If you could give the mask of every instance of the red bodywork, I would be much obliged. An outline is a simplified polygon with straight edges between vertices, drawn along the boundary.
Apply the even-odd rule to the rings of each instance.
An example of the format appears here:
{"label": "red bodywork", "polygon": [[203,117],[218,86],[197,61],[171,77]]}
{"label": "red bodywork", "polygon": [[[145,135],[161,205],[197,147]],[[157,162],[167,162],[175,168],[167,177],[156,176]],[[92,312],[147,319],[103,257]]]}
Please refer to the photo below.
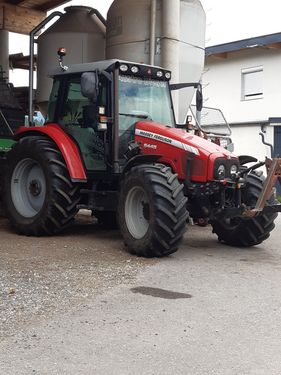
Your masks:
{"label": "red bodywork", "polygon": [[[168,127],[157,123],[144,121],[136,123],[135,136],[135,140],[141,144],[142,154],[159,155],[163,155],[159,161],[170,166],[175,173],[177,173],[180,180],[184,180],[186,176],[188,156],[195,155],[192,159],[191,168],[191,181],[196,182],[206,182],[214,180],[213,172],[214,168],[214,163],[217,158],[238,159],[233,154],[223,148],[200,137],[188,133],[184,130]],[[80,154],[79,149],[75,142],[56,124],[48,124],[43,127],[20,127],[16,134],[16,140],[28,135],[37,134],[44,134],[54,141],[61,152],[67,165],[71,179],[74,181],[87,181],[85,170]]]}
{"label": "red bodywork", "polygon": [[73,140],[56,124],[48,124],[42,127],[20,127],[16,134],[16,139],[19,139],[25,136],[29,136],[33,134],[43,134],[47,136],[53,140],[61,152],[65,161],[67,165],[70,176],[72,181],[87,181],[85,170],[81,159],[79,150],[77,146]]}
{"label": "red bodywork", "polygon": [[180,180],[184,180],[186,176],[187,157],[192,153],[195,154],[191,164],[191,181],[198,182],[206,182],[214,180],[213,172],[214,170],[214,163],[217,158],[237,159],[237,157],[227,150],[209,141],[197,136],[188,133],[184,130],[168,127],[157,123],[144,121],[136,123],[136,129],[135,140],[140,143],[143,154],[152,154],[163,155],[159,161],[171,166],[174,172],[178,174]]}

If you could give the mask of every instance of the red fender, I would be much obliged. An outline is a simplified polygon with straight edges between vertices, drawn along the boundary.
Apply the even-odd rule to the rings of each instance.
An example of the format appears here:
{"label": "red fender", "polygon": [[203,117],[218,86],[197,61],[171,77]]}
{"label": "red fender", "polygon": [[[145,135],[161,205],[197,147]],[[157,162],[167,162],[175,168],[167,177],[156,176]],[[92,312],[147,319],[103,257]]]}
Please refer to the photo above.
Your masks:
{"label": "red fender", "polygon": [[49,124],[42,126],[20,127],[16,133],[15,140],[37,133],[46,135],[53,140],[61,152],[65,161],[67,165],[70,176],[72,181],[79,181],[86,182],[87,179],[83,163],[81,159],[78,147],[72,139],[56,124]]}

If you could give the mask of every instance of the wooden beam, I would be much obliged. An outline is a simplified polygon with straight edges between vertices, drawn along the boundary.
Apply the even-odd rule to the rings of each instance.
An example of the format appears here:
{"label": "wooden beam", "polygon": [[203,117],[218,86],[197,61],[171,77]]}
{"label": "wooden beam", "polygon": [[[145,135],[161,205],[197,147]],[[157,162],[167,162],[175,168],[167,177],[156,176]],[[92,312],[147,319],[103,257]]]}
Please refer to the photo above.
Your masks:
{"label": "wooden beam", "polygon": [[64,4],[70,1],[68,0],[49,0],[51,1],[46,1],[41,5],[35,8],[38,9],[39,9],[43,11],[47,11],[52,9],[56,7]]}
{"label": "wooden beam", "polygon": [[[25,56],[21,53],[16,53],[18,54],[11,54],[9,57],[9,64],[11,69],[23,69],[28,70],[29,68],[29,56]],[[37,62],[37,55],[34,55],[34,70],[36,70]]]}
{"label": "wooden beam", "polygon": [[2,30],[4,26],[4,11],[2,7],[0,5],[0,30]]}
{"label": "wooden beam", "polygon": [[277,42],[275,43],[267,44],[266,47],[270,49],[281,49],[281,42]]}
{"label": "wooden beam", "polygon": [[27,8],[36,10],[47,11],[58,6],[63,4],[69,1],[70,0],[7,0],[1,1],[3,2]]}
{"label": "wooden beam", "polygon": [[[41,10],[41,6],[45,4],[47,2],[44,0],[11,0],[13,1],[13,5],[15,5],[26,8],[32,9]],[[9,2],[10,4],[12,3],[10,2]]]}
{"label": "wooden beam", "polygon": [[215,53],[211,55],[213,57],[217,59],[227,59],[228,55],[226,52],[222,52],[224,53]]}
{"label": "wooden beam", "polygon": [[[41,11],[26,8],[8,4],[4,3],[0,3],[0,28],[8,31],[23,34],[29,34],[32,29],[36,26],[46,17],[46,13]],[[1,20],[1,13],[2,15],[2,23]]]}

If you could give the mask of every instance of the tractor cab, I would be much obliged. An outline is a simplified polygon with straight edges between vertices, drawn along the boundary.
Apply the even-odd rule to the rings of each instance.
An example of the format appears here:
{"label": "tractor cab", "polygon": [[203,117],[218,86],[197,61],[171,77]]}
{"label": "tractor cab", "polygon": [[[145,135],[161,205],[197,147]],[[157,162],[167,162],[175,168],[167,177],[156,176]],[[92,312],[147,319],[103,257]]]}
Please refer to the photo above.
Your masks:
{"label": "tractor cab", "polygon": [[56,123],[76,142],[80,150],[86,170],[94,172],[108,171],[114,164],[116,172],[125,162],[125,155],[128,149],[128,144],[134,140],[135,134],[135,124],[139,121],[153,121],[169,127],[175,127],[175,121],[169,88],[170,72],[160,68],[141,65],[115,60],[111,60],[88,64],[75,65],[67,69],[56,70],[53,75],[53,86],[49,102],[46,124]]}

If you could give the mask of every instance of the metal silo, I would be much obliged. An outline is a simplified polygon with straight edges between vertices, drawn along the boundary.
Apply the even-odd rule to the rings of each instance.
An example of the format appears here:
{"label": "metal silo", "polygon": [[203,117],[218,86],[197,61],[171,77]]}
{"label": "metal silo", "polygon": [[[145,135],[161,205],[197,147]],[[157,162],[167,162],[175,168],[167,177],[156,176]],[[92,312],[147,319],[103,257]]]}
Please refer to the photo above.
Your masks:
{"label": "metal silo", "polygon": [[37,80],[37,85],[36,102],[44,114],[51,89],[52,80],[48,77],[48,73],[54,68],[58,66],[58,60],[57,51],[59,47],[65,47],[67,50],[67,55],[65,61],[66,65],[102,60],[105,58],[105,34],[106,30],[105,21],[99,13],[99,12],[92,8],[83,6],[74,6],[65,8],[65,12],[54,24],[38,37],[38,57]]}
{"label": "metal silo", "polygon": [[[118,58],[130,61],[149,63],[150,20],[151,0],[115,0],[109,9],[107,16],[106,50],[106,59]],[[161,22],[158,21],[156,27],[156,36],[160,38],[161,32]],[[160,10],[160,4],[158,1],[157,8],[157,20],[160,21],[161,17]],[[160,55],[156,52],[155,59],[155,64],[160,65]]]}
{"label": "metal silo", "polygon": [[[172,70],[172,82],[194,82],[199,81],[204,67],[205,29],[206,19],[204,10],[199,0],[115,0],[108,11],[107,19],[106,58],[118,58],[126,60],[153,64]],[[179,119],[183,120],[185,116],[193,95],[194,89],[187,89],[179,94]]]}

